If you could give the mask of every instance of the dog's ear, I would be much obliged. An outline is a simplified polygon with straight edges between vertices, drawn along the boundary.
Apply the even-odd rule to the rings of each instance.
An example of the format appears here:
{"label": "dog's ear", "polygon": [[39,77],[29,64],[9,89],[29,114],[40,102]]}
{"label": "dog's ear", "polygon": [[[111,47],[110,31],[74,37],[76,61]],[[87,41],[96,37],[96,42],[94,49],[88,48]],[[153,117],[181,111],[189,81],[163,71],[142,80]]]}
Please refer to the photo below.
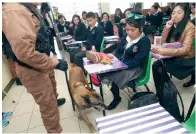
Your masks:
{"label": "dog's ear", "polygon": [[81,82],[77,82],[72,86],[76,88],[77,87],[81,85],[85,85]]}
{"label": "dog's ear", "polygon": [[100,95],[96,93],[98,92],[95,91],[94,90],[92,95],[97,99],[101,99]]}

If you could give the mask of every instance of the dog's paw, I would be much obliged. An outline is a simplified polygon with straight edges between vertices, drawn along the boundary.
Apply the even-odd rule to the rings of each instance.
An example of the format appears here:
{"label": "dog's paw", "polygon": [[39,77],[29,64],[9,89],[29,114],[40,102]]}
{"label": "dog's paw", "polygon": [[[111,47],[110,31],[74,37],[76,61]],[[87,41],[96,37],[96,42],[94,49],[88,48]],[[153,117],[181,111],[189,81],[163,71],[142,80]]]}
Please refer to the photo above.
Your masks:
{"label": "dog's paw", "polygon": [[91,133],[95,133],[96,131],[93,125],[92,124],[89,128],[91,132]]}

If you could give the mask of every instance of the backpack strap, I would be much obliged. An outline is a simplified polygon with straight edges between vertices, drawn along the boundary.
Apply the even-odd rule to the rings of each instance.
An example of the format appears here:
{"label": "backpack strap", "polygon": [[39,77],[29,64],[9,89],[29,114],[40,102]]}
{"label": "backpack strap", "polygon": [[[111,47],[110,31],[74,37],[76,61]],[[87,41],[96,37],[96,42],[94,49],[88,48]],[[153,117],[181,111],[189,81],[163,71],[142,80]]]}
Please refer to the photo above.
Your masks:
{"label": "backpack strap", "polygon": [[37,8],[32,5],[33,4],[27,3],[20,3],[29,9],[39,20],[39,22],[40,20],[42,24],[44,22],[43,18],[36,9]]}
{"label": "backpack strap", "polygon": [[182,98],[179,92],[177,90],[177,95],[179,96],[182,108],[182,111],[181,118],[180,122],[184,122],[184,105],[182,99]]}
{"label": "backpack strap", "polygon": [[187,114],[185,121],[186,122],[189,118],[192,112],[195,105],[195,93],[192,100],[192,101]]}

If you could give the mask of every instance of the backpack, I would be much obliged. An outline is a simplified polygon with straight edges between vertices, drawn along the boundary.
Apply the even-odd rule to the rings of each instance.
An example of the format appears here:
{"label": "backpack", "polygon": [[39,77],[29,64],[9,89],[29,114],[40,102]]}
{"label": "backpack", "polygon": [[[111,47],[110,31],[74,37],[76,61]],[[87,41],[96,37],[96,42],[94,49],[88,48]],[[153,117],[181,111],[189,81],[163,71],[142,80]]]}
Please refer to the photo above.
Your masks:
{"label": "backpack", "polygon": [[144,106],[145,106],[159,102],[158,101],[158,100],[156,96],[153,92],[139,92],[137,93],[136,93],[132,96],[128,102],[128,110],[141,107]]}
{"label": "backpack", "polygon": [[[166,71],[164,65],[162,61],[160,61],[160,68],[158,68],[158,72],[160,79],[156,79],[156,81],[154,77],[154,82],[160,81],[159,87],[156,87],[157,96],[159,100],[160,105],[174,117],[177,121],[182,122],[184,121],[184,106],[182,100],[182,98],[176,87],[172,81],[171,81],[169,76]],[[177,98],[179,97],[182,108],[182,113],[180,113],[178,102]],[[156,83],[155,84],[156,86]]]}

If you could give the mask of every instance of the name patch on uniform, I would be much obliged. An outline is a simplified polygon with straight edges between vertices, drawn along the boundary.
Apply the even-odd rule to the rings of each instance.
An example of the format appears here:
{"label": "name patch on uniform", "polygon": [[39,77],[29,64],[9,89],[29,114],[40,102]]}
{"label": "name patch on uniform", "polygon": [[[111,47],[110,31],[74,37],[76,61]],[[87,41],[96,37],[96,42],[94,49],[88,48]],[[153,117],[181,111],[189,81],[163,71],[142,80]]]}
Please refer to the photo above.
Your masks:
{"label": "name patch on uniform", "polygon": [[133,52],[137,52],[138,50],[138,46],[134,46],[133,48]]}

